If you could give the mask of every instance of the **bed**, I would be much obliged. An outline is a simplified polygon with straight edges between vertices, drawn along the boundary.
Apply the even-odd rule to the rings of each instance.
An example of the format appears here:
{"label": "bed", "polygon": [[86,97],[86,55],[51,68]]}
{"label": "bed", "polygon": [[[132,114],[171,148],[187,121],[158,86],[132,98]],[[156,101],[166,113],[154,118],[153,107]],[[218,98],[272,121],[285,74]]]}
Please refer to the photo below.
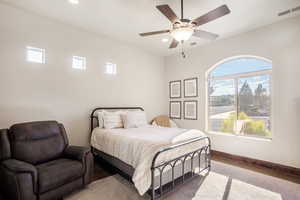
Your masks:
{"label": "bed", "polygon": [[142,195],[148,192],[153,200],[161,197],[183,183],[194,177],[204,173],[206,176],[210,171],[211,166],[210,157],[210,150],[211,146],[210,139],[205,134],[198,130],[191,129],[191,130],[176,128],[168,128],[149,125],[143,127],[124,129],[126,128],[109,129],[105,129],[98,127],[97,112],[104,110],[115,111],[121,110],[132,111],[136,110],[145,111],[140,107],[114,107],[112,108],[97,108],[92,111],[91,116],[91,141],[92,151],[95,156],[99,157],[121,171],[124,174],[130,177],[140,195]]}

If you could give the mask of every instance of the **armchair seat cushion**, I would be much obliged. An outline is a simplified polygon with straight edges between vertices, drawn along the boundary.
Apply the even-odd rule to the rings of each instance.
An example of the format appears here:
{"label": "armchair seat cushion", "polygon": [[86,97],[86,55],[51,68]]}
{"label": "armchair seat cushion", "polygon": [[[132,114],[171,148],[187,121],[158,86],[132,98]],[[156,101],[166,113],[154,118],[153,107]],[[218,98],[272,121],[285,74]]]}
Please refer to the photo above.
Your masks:
{"label": "armchair seat cushion", "polygon": [[39,194],[41,194],[51,190],[55,189],[59,187],[75,180],[83,176],[84,172],[84,168],[81,162],[75,160],[65,159],[59,159],[52,161],[35,166],[37,167],[39,179],[38,184],[39,190],[38,188]]}

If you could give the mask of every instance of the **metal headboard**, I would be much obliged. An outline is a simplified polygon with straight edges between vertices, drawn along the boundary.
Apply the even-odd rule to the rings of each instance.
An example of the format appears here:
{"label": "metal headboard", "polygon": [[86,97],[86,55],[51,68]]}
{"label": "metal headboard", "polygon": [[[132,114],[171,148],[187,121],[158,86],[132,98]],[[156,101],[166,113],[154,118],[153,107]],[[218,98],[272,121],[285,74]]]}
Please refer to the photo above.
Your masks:
{"label": "metal headboard", "polygon": [[92,112],[90,116],[91,124],[90,123],[91,127],[90,126],[91,130],[90,129],[91,133],[95,127],[95,120],[98,127],[98,117],[99,116],[95,115],[95,113],[100,110],[139,110],[143,111],[145,110],[141,107],[97,107],[99,108],[95,108]]}

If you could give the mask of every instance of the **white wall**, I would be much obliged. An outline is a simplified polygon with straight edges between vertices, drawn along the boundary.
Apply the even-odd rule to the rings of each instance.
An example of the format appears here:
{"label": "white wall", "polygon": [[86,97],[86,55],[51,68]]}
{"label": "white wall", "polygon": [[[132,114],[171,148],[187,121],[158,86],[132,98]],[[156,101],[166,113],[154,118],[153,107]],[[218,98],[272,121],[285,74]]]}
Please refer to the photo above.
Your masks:
{"label": "white wall", "polygon": [[[273,140],[269,141],[219,135],[211,135],[213,143],[213,149],[297,167],[300,167],[300,130],[298,125],[300,117],[300,92],[298,81],[300,70],[300,17],[291,19],[231,38],[214,42],[206,46],[200,47],[187,52],[187,59],[182,59],[180,55],[174,55],[163,59],[126,44],[104,37],[99,36],[55,21],[0,4],[0,127],[5,128],[16,122],[54,119],[63,123],[67,129],[71,144],[87,144],[89,133],[89,113],[95,106],[143,106],[147,111],[149,120],[156,115],[167,112],[168,81],[198,76],[199,80],[199,121],[176,121],[183,127],[205,129],[205,72],[216,63],[228,57],[239,55],[253,55],[265,57],[273,61]],[[47,57],[45,65],[27,63],[25,49],[27,45],[46,48]],[[72,70],[71,65],[71,59],[72,55],[87,56],[87,71]],[[109,76],[104,74],[104,65],[107,61],[116,63],[118,67],[118,76]]]}
{"label": "white wall", "polygon": [[[156,115],[167,112],[166,107],[166,92],[163,87],[164,83],[164,58],[152,55],[139,49],[108,38],[99,36],[55,21],[0,4],[0,127],[5,128],[17,122],[54,119],[63,123],[68,131],[70,143],[87,145],[89,133],[89,114],[94,107],[103,106],[143,106],[147,112],[149,120]],[[26,62],[26,49],[27,45],[46,49],[46,65],[36,64]],[[87,71],[74,70],[71,66],[72,55],[87,56]],[[106,61],[116,63],[118,68],[118,76],[111,76],[104,74],[104,65]]]}
{"label": "white wall", "polygon": [[182,59],[180,55],[175,55],[167,57],[165,61],[167,79],[164,86],[167,86],[169,81],[198,76],[199,80],[199,98],[197,98],[199,105],[199,121],[176,120],[182,127],[192,128],[205,129],[205,108],[206,104],[205,83],[206,79],[205,74],[208,69],[218,62],[229,57],[240,55],[253,55],[267,58],[273,61],[273,83],[272,87],[273,115],[273,138],[271,141],[246,138],[233,136],[217,135],[211,134],[213,149],[233,154],[255,158],[296,167],[300,168],[300,90],[299,86],[300,64],[300,17],[287,20],[227,39],[216,41],[208,45],[196,48],[186,52],[188,58]]}

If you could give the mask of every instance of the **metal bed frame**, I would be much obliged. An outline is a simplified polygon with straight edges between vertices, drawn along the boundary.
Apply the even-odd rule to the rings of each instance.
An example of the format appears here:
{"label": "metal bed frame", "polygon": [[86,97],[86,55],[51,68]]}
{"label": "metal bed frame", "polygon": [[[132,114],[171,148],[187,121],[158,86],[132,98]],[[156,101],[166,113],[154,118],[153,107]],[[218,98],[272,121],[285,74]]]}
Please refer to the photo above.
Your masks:
{"label": "metal bed frame", "polygon": [[[165,147],[156,153],[152,161],[151,170],[151,187],[148,192],[150,195],[152,200],[158,199],[162,197],[166,194],[174,190],[176,186],[181,185],[187,181],[192,179],[196,174],[194,170],[194,158],[198,158],[198,165],[199,169],[198,174],[199,174],[206,170],[205,176],[210,172],[211,168],[211,142],[209,137],[203,136],[204,137],[199,137],[170,146]],[[190,152],[173,159],[164,161],[163,163],[157,164],[156,162],[159,156],[163,153],[197,142],[201,141],[206,139],[209,144]],[[99,156],[103,160],[107,162],[111,165],[125,173],[128,177],[132,177],[134,171],[133,167],[120,160],[119,159],[100,151],[92,147],[92,151],[95,156]],[[98,117],[94,114],[100,110],[139,110],[144,111],[144,109],[140,107],[100,107],[94,109],[90,115],[91,121],[91,134],[95,126],[95,120],[96,122],[96,126],[98,126]],[[171,171],[172,181],[169,182],[163,185],[162,182],[162,177],[165,170],[169,166]],[[175,179],[174,169],[181,163],[181,176]],[[159,175],[159,186],[155,186],[155,174],[158,169]],[[187,160],[190,160],[191,170],[187,174],[185,168]],[[201,157],[204,153],[204,166],[201,170]]]}

